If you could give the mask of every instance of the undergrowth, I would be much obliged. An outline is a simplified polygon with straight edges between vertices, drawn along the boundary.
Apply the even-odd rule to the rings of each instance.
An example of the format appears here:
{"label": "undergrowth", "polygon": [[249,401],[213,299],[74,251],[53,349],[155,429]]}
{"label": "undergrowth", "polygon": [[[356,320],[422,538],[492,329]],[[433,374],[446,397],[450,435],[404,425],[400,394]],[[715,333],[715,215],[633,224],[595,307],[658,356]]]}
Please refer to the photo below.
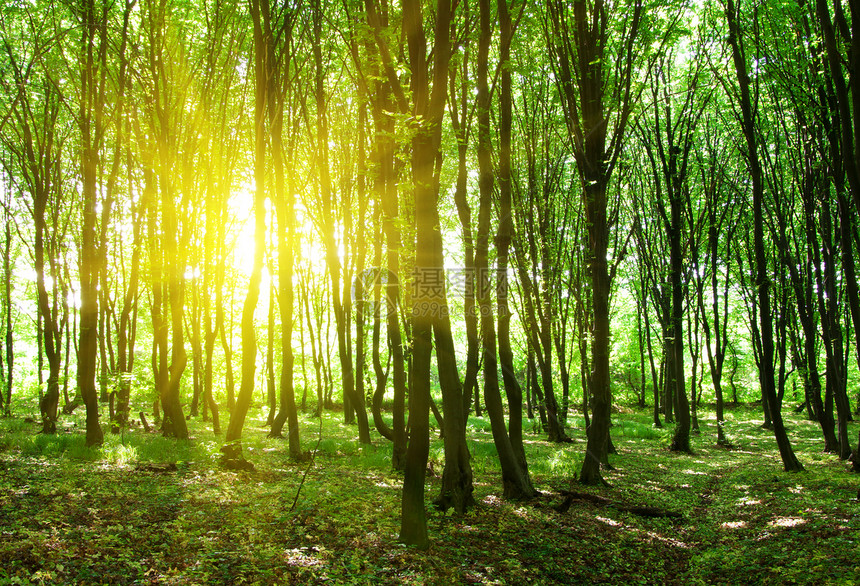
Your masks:
{"label": "undergrowth", "polygon": [[[202,421],[189,421],[192,438],[182,443],[132,427],[121,435],[107,435],[103,447],[86,448],[80,422],[53,436],[39,435],[37,423],[19,418],[0,419],[0,583],[9,584],[594,584],[850,584],[860,582],[860,509],[857,498],[858,479],[835,456],[823,453],[817,424],[789,416],[788,429],[805,472],[783,473],[775,443],[755,410],[742,408],[729,412],[725,429],[732,447],[717,447],[714,414],[700,414],[700,434],[692,437],[693,454],[670,453],[671,429],[655,429],[647,412],[615,414],[612,434],[616,452],[605,475],[611,487],[582,487],[573,482],[581,465],[585,443],[582,419],[569,420],[570,443],[552,445],[527,422],[525,442],[532,478],[542,495],[526,503],[502,500],[500,474],[488,420],[471,417],[468,427],[477,505],[463,517],[432,509],[444,464],[441,440],[434,434],[426,482],[431,548],[422,552],[398,544],[401,475],[391,469],[391,446],[377,435],[370,446],[358,444],[356,427],[341,423],[342,414],[325,414],[317,448],[319,419],[301,416],[303,450],[316,451],[313,465],[289,461],[283,440],[267,438],[261,413],[251,414],[242,443],[255,471],[226,471],[219,464],[221,442]],[[568,489],[607,500],[574,499],[566,511],[558,512]],[[644,516],[633,511],[637,506],[681,516]],[[306,473],[295,509],[290,509]]]}

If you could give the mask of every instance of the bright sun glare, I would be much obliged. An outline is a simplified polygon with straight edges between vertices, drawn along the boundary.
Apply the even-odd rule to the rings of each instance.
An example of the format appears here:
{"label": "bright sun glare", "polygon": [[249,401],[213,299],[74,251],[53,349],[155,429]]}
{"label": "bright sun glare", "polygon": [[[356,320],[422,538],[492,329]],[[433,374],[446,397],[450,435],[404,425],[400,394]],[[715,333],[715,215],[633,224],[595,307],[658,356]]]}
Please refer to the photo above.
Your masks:
{"label": "bright sun glare", "polygon": [[[244,278],[249,278],[253,266],[255,246],[254,199],[254,185],[252,181],[233,193],[228,203],[230,218],[228,226],[227,243],[233,247],[227,252],[232,256],[232,265]],[[316,229],[305,209],[297,204],[296,219],[300,244],[295,253],[295,263],[321,274],[325,271],[325,251],[319,240]],[[269,273],[267,257],[264,263],[257,313],[258,318],[264,316],[268,313],[268,291],[272,277]],[[266,252],[277,255],[277,240],[272,235],[272,216],[271,201],[267,198],[265,202],[267,218]],[[343,257],[343,250],[338,252]]]}

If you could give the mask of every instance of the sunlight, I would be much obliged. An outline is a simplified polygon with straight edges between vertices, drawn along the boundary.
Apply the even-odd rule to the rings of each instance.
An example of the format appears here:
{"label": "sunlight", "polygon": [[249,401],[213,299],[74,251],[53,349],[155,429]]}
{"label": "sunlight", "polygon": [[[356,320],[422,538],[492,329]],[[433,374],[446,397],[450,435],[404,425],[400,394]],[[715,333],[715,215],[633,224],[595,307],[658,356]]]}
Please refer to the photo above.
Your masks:
{"label": "sunlight", "polygon": [[[233,239],[232,253],[233,257],[233,267],[248,277],[253,266],[255,247],[254,202],[254,194],[255,186],[253,182],[249,182],[233,193],[228,202],[230,222],[228,230],[232,224],[234,233],[227,235],[228,242]],[[267,213],[270,206],[267,201]]]}
{"label": "sunlight", "polygon": [[746,521],[732,521],[730,522],[725,522],[720,525],[721,528],[726,529],[740,529],[746,527],[747,525]]}
{"label": "sunlight", "polygon": [[[229,215],[231,219],[228,224],[228,230],[232,229],[232,234],[227,233],[227,241],[232,243],[232,265],[235,270],[246,279],[250,278],[253,267],[256,244],[255,233],[254,200],[254,183],[250,182],[234,193],[228,203]],[[255,313],[256,320],[266,321],[269,310],[269,290],[272,284],[267,258],[264,258],[261,275],[260,292]],[[269,232],[272,228],[271,223],[271,201],[266,198],[265,203],[267,223],[267,248],[269,244]],[[192,276],[186,271],[186,278],[197,277],[199,272],[195,271]],[[267,250],[267,254],[273,253]],[[247,286],[242,283],[241,287]]]}
{"label": "sunlight", "polygon": [[316,547],[312,546],[308,547],[304,547],[285,550],[287,564],[291,566],[310,567],[318,566],[323,564],[323,561],[313,555],[319,551]]}
{"label": "sunlight", "polygon": [[[234,192],[228,202],[230,222],[228,228],[233,232],[227,235],[227,241],[232,244],[232,266],[241,273],[248,276],[253,265],[255,246],[254,196],[255,182],[250,181]],[[312,272],[323,273],[326,269],[326,254],[311,216],[300,203],[294,207],[297,237],[300,241],[299,250],[295,251],[295,263],[309,267]],[[266,245],[268,253],[277,258],[277,237],[270,232],[275,229],[272,220],[272,207],[271,200],[267,198],[265,202],[267,225]],[[338,255],[343,262],[345,251],[342,242],[338,245]],[[267,271],[268,258],[264,265],[264,275]]]}
{"label": "sunlight", "polygon": [[105,460],[110,463],[121,466],[129,465],[137,461],[139,456],[137,448],[135,446],[120,444],[110,446],[103,447],[103,452]]}
{"label": "sunlight", "polygon": [[778,517],[769,523],[770,526],[777,527],[793,527],[801,525],[806,523],[805,519],[790,517]]}
{"label": "sunlight", "polygon": [[67,296],[67,302],[69,306],[75,308],[76,310],[80,309],[81,303],[81,296],[79,291],[74,290],[70,290]]}
{"label": "sunlight", "polygon": [[685,542],[669,537],[664,536],[652,531],[647,531],[643,533],[653,539],[657,540],[673,547],[676,547],[684,549],[689,549],[691,546]]}
{"label": "sunlight", "polygon": [[606,517],[597,516],[596,519],[610,526],[617,527],[622,526],[622,523]]}
{"label": "sunlight", "polygon": [[513,510],[513,514],[521,518],[525,518],[526,519],[530,518],[529,511],[523,507],[520,507]]}

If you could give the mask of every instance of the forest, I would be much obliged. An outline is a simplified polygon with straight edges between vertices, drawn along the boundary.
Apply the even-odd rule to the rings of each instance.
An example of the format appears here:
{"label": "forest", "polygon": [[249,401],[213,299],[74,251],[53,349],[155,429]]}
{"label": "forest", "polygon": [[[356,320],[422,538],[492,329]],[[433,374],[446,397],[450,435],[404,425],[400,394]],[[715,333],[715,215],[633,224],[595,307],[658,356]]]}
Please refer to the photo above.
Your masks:
{"label": "forest", "polygon": [[[860,88],[860,15],[844,0],[539,0],[7,0],[0,9],[0,283],[0,519],[18,529],[0,535],[0,578],[15,583],[81,582],[150,583],[348,581],[375,571],[392,583],[413,583],[450,565],[472,525],[507,543],[491,527],[541,526],[563,542],[574,525],[598,542],[607,527],[626,526],[596,558],[620,561],[644,543],[676,548],[639,560],[648,582],[732,581],[746,566],[771,568],[754,582],[860,580],[855,564],[860,436],[853,419],[860,411],[860,291],[854,258],[860,248]],[[97,519],[124,516],[121,503],[147,499],[143,485],[175,504],[152,503],[146,527],[161,527],[194,482],[200,491],[237,490],[233,540],[256,547],[254,532],[301,530],[271,538],[301,550],[307,574],[284,574],[272,552],[255,549],[205,576],[179,557],[129,570],[81,564],[66,538],[55,561],[36,520],[60,527],[57,495],[101,495]],[[551,547],[528,566],[504,566],[489,545],[484,566],[501,574],[447,573],[438,583],[545,583],[629,581],[636,575],[614,566],[580,577],[536,570],[569,553]],[[357,487],[384,503],[385,529],[349,538],[318,525],[323,492],[339,490],[363,523],[373,523]],[[807,532],[760,556],[716,532],[799,526]],[[381,550],[408,545],[397,569],[336,557],[354,545],[371,560],[370,541]],[[826,565],[803,540],[832,539],[847,561]],[[669,497],[663,484],[686,474],[696,496]],[[739,501],[756,504],[756,523],[729,519]],[[294,545],[326,531],[337,544]],[[315,573],[334,554],[343,573]],[[706,552],[717,543],[733,552],[728,562]],[[251,514],[255,503],[268,503],[271,522]],[[142,484],[123,480],[122,469],[142,476]],[[806,505],[778,500],[803,493]]]}

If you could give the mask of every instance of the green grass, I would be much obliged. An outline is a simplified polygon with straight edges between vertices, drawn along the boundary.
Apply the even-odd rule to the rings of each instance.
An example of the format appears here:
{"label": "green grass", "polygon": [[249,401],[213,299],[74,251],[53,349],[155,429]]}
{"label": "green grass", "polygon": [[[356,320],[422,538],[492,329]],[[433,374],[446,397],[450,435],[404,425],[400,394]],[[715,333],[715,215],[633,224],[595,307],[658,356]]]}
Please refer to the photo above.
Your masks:
{"label": "green grass", "polygon": [[[488,419],[471,417],[468,425],[477,504],[464,518],[428,508],[432,548],[420,552],[398,544],[401,475],[391,470],[391,445],[374,433],[373,446],[359,445],[356,427],[342,424],[342,414],[325,414],[314,464],[290,462],[283,440],[267,438],[261,413],[250,415],[243,440],[246,457],[256,465],[253,472],[228,472],[219,466],[221,442],[202,421],[189,421],[192,438],[182,443],[134,428],[120,436],[107,434],[102,448],[86,448],[80,420],[54,436],[38,435],[38,425],[18,418],[0,419],[0,584],[254,584],[736,584],[852,584],[860,581],[860,506],[856,497],[859,478],[834,456],[822,453],[818,425],[790,416],[787,427],[805,472],[783,473],[771,432],[762,429],[760,413],[754,409],[730,410],[725,429],[732,448],[717,447],[714,413],[700,413],[700,434],[692,438],[693,455],[668,452],[672,429],[654,429],[649,413],[625,409],[613,416],[614,470],[605,472],[611,487],[582,487],[571,483],[581,466],[585,444],[582,418],[569,419],[570,444],[550,444],[526,422],[526,448],[534,483],[543,495],[528,502],[507,502],[501,498],[501,479]],[[443,461],[442,443],[434,433],[430,455],[432,473],[427,476],[427,503],[438,493]],[[556,511],[566,489],[603,496],[618,506],[577,501],[564,513]],[[302,450],[317,448],[320,420],[302,415]],[[650,506],[681,513],[681,518],[650,518],[630,513],[625,506]]]}

